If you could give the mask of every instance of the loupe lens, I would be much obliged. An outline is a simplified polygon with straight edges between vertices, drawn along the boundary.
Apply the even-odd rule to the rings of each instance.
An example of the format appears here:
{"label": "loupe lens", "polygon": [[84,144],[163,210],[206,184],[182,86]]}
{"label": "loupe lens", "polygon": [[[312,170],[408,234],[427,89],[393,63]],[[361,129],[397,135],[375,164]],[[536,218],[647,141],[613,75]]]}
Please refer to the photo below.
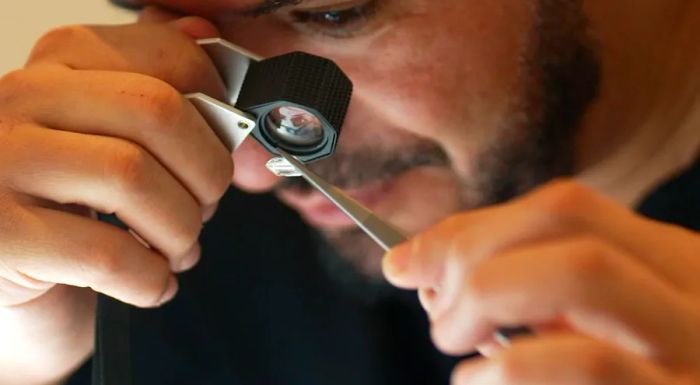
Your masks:
{"label": "loupe lens", "polygon": [[282,142],[296,146],[313,146],[319,144],[324,138],[324,128],[320,119],[314,114],[302,108],[291,106],[281,106],[271,111],[266,118],[266,130],[273,138]]}

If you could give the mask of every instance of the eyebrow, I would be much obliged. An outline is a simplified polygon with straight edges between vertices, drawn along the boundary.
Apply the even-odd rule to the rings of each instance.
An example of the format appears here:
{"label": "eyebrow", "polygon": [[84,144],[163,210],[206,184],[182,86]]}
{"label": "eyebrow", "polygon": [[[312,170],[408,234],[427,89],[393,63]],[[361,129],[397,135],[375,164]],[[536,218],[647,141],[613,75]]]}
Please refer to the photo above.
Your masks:
{"label": "eyebrow", "polygon": [[297,5],[303,2],[305,0],[264,0],[261,4],[251,7],[242,11],[241,14],[254,17],[260,16],[272,13],[284,7],[288,6]]}
{"label": "eyebrow", "polygon": [[124,8],[134,10],[139,10],[143,8],[143,5],[136,3],[131,2],[127,0],[107,0],[111,3],[121,8]]}
{"label": "eyebrow", "polygon": [[[289,6],[301,4],[304,0],[263,0],[260,4],[249,7],[238,12],[237,13],[247,16],[256,17],[272,13],[282,8]],[[142,9],[145,6],[128,0],[107,0],[118,7],[136,10]]]}

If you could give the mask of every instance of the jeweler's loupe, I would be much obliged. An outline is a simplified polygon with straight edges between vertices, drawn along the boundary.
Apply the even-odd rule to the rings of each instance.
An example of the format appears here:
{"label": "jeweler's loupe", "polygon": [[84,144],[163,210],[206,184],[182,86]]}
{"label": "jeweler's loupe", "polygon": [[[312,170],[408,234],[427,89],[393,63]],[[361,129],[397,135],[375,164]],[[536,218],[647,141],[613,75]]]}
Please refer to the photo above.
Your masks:
{"label": "jeweler's loupe", "polygon": [[263,60],[251,53],[224,40],[216,38],[197,41],[207,52],[224,80],[228,91],[227,100],[221,101],[200,93],[186,95],[229,148],[234,151],[250,134],[271,153],[278,154],[277,149],[282,149],[304,162],[312,162],[329,156],[334,153],[352,94],[352,83],[337,65],[328,59],[301,52],[295,52]]}

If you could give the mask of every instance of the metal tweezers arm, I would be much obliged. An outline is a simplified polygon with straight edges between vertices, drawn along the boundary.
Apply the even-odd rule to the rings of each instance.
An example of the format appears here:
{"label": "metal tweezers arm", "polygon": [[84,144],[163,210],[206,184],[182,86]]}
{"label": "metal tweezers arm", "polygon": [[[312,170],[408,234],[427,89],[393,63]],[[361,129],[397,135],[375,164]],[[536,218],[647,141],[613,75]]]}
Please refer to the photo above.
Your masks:
{"label": "metal tweezers arm", "polygon": [[347,195],[343,191],[327,182],[322,178],[310,170],[300,161],[293,156],[280,149],[277,149],[278,153],[297,169],[307,181],[322,193],[338,207],[344,212],[364,231],[382,247],[386,251],[407,241],[407,237],[390,224],[380,218],[370,210],[363,205]]}

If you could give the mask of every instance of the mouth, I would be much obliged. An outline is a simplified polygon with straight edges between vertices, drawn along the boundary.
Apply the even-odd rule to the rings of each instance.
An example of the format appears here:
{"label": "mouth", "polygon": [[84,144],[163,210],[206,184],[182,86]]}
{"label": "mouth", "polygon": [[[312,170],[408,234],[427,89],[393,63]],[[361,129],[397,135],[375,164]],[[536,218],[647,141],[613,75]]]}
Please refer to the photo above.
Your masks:
{"label": "mouth", "polygon": [[[361,148],[347,149],[339,152],[333,157],[311,165],[311,169],[328,182],[343,189],[345,193],[382,217],[387,219],[397,212],[397,201],[403,201],[413,190],[406,178],[425,168],[449,169],[450,159],[438,144],[424,140],[406,140],[400,146],[386,147],[382,144],[368,144]],[[305,221],[311,225],[322,230],[335,231],[355,228],[355,223],[321,193],[315,190],[301,178],[286,178],[279,183],[276,190],[278,198],[292,208],[297,210]],[[417,178],[419,183],[423,178]]]}
{"label": "mouth", "polygon": [[[298,211],[302,217],[310,224],[315,227],[327,230],[340,230],[354,227],[355,223],[340,209],[321,193],[315,190],[306,190],[289,188],[277,191],[278,197],[285,203]],[[390,193],[394,179],[369,182],[359,187],[346,190],[344,192],[371,210],[375,211],[379,209]]]}

